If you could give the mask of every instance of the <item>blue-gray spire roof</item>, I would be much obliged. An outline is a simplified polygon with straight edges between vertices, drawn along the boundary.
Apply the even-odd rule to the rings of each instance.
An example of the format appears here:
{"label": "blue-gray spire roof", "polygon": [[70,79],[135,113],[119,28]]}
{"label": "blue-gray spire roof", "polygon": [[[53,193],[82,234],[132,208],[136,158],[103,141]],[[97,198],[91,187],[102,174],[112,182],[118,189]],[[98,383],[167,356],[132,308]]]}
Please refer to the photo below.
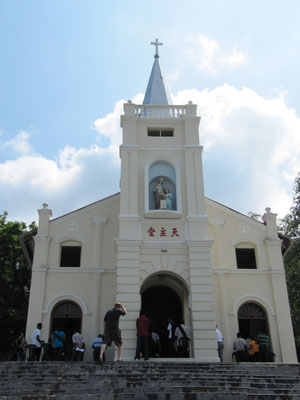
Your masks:
{"label": "blue-gray spire roof", "polygon": [[154,57],[154,62],[149,80],[146,91],[144,99],[143,104],[148,105],[152,104],[153,105],[171,105],[172,101],[165,84],[163,76],[160,68],[158,50],[158,46],[163,44],[158,42],[157,38],[155,42],[150,43],[156,45],[156,53]]}

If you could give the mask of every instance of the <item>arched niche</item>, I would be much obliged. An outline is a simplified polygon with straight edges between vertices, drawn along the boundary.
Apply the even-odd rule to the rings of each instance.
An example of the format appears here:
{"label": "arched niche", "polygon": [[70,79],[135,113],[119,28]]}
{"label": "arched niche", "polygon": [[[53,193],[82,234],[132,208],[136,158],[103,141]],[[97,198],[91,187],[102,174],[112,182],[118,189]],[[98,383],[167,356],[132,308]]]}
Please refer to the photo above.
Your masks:
{"label": "arched niche", "polygon": [[148,174],[148,180],[149,206],[149,210],[159,210],[161,209],[169,211],[177,211],[176,184],[176,173],[175,169],[173,165],[167,161],[160,160],[155,162],[150,166]]}

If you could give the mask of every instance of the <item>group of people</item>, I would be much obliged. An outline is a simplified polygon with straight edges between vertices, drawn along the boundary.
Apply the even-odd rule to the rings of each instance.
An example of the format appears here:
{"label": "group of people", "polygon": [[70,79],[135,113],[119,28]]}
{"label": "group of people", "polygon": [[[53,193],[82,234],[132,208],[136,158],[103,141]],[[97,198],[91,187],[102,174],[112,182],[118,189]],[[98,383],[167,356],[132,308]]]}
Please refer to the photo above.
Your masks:
{"label": "group of people", "polygon": [[[94,351],[93,356],[94,361],[105,362],[105,349],[114,342],[117,347],[117,361],[121,361],[122,351],[122,339],[121,332],[119,328],[119,318],[127,314],[127,310],[120,302],[116,302],[113,308],[106,313],[104,319],[104,334],[99,334],[93,341],[91,346]],[[252,338],[246,341],[238,331],[236,339],[233,342],[233,359],[238,362],[259,361],[273,361],[274,356],[270,347],[270,339],[264,330],[260,330],[256,338]],[[161,353],[161,343],[158,334],[154,331],[152,322],[145,314],[142,309],[139,317],[136,321],[136,333],[137,337],[135,359],[137,361],[142,357],[147,360],[151,357],[159,357]],[[39,361],[42,347],[44,347],[44,359],[51,360],[60,360],[64,359],[66,335],[62,329],[56,329],[50,336],[47,346],[41,338],[42,323],[39,323],[33,333],[32,340],[32,344],[34,349],[31,360]],[[167,357],[190,357],[190,345],[191,337],[189,328],[182,321],[176,326],[171,318],[169,318],[167,328]],[[86,348],[83,336],[78,330],[72,335],[73,355],[73,361],[82,361]],[[15,343],[17,350],[17,360],[26,360],[26,348],[27,344],[23,332],[16,339]],[[224,340],[222,333],[217,326],[216,330],[218,353],[221,362],[223,362]]]}
{"label": "group of people", "polygon": [[[32,338],[32,344],[33,348],[29,357],[29,361],[39,361],[41,356],[41,352],[42,348],[44,349],[43,360],[46,361],[54,360],[55,361],[60,361],[65,359],[66,345],[66,335],[62,328],[55,329],[48,339],[48,343],[45,343],[41,338],[41,334],[42,324],[38,323],[36,328],[33,333]],[[72,358],[75,361],[79,361],[83,360],[85,349],[85,343],[83,337],[79,331],[74,331],[72,338],[73,353]]]}
{"label": "group of people", "polygon": [[190,330],[188,326],[184,324],[183,320],[176,326],[172,318],[168,318],[168,324],[167,328],[168,332],[168,356],[171,357],[177,356],[179,357],[188,358],[190,355],[190,343],[191,339]]}
{"label": "group of people", "polygon": [[238,362],[270,362],[274,361],[274,355],[271,351],[270,343],[270,339],[266,332],[262,328],[256,337],[252,337],[246,340],[241,336],[240,332],[237,333],[237,338],[233,342],[233,358]]}
{"label": "group of people", "polygon": [[[256,337],[252,337],[249,339],[245,340],[242,336],[240,332],[237,333],[237,337],[233,342],[233,349],[232,358],[237,362],[270,362],[274,361],[274,357],[275,355],[271,352],[270,339],[264,330],[261,329]],[[218,354],[221,362],[223,362],[224,339],[222,334],[220,330],[216,326],[216,330],[218,349]]]}
{"label": "group of people", "polygon": [[[151,357],[159,357],[161,350],[161,343],[158,334],[154,331],[152,322],[141,309],[139,318],[136,321],[136,332],[137,338],[135,360],[137,361],[142,357],[147,360]],[[122,341],[121,332],[119,328],[119,318],[127,313],[127,311],[121,303],[117,302],[112,310],[109,310],[104,317],[104,334],[103,336],[99,354],[99,361],[103,363],[106,347],[114,342],[118,349],[118,354],[117,361],[121,361],[122,347]],[[168,337],[168,342],[170,346],[169,352],[171,357],[175,355],[175,348],[179,356],[189,357],[189,350],[190,334],[189,329],[183,322],[176,327],[171,319],[169,319],[167,328],[169,332]],[[96,351],[94,351],[94,361],[96,358]]]}
{"label": "group of people", "polygon": [[[17,360],[24,361],[26,360],[26,347],[30,348],[28,361],[39,361],[41,357],[41,350],[44,349],[42,360],[48,361],[52,360],[57,361],[64,360],[66,353],[66,335],[62,328],[55,329],[49,338],[48,343],[41,339],[41,335],[42,323],[38,323],[36,328],[33,332],[32,337],[32,345],[27,345],[23,332],[21,333],[15,342],[17,350]],[[124,315],[128,312],[118,301],[112,310],[107,312],[104,319],[104,335],[100,334],[93,341],[91,345],[92,349],[94,350],[93,355],[95,361],[99,360],[102,361],[105,359],[104,353],[107,346],[114,342],[118,348],[118,362],[121,359],[122,345],[121,331],[119,329],[119,320],[120,316]],[[86,350],[86,345],[83,337],[79,331],[74,331],[72,338],[73,353],[72,358],[75,361],[82,361]]]}
{"label": "group of people", "polygon": [[[93,352],[93,360],[101,362],[105,361],[105,349],[114,342],[118,349],[117,356],[117,361],[121,361],[122,349],[122,341],[121,332],[119,328],[119,318],[127,314],[127,310],[120,302],[116,302],[113,308],[106,313],[104,319],[104,334],[99,334],[93,341],[91,345]],[[159,357],[161,353],[161,344],[159,336],[153,329],[153,324],[142,310],[140,316],[136,321],[137,337],[135,360],[139,360],[142,356],[146,361],[150,357]],[[66,336],[64,332],[61,328],[54,330],[49,339],[48,344],[41,340],[41,334],[42,324],[39,323],[33,333],[32,340],[33,350],[31,360],[40,361],[42,346],[44,349],[43,360],[64,360]],[[182,321],[177,327],[171,318],[169,318],[167,327],[168,335],[168,347],[167,351],[169,357],[179,356],[180,357],[189,357],[190,331],[188,327]],[[72,337],[73,349],[73,361],[79,361],[83,360],[85,349],[85,344],[84,339],[80,332],[74,332]]]}
{"label": "group of people", "polygon": [[[145,312],[141,311],[140,316],[136,321],[137,335],[137,342],[135,358],[136,362],[140,357],[144,357],[145,361],[149,359],[149,355],[152,357],[159,357],[161,353],[161,344],[159,336],[153,329],[153,325],[151,320],[145,316]],[[190,351],[190,330],[182,321],[176,326],[171,318],[169,318],[167,328],[168,342],[167,357],[189,357]]]}
{"label": "group of people", "polygon": [[[114,342],[118,349],[117,361],[121,361],[122,349],[122,341],[121,332],[119,328],[119,321],[120,317],[128,314],[126,309],[120,302],[116,302],[114,308],[105,313],[104,322],[104,335],[99,335],[98,339],[94,339],[94,360],[97,360],[97,354],[99,354],[99,362],[103,362],[106,348]],[[160,339],[157,333],[153,330],[153,326],[150,320],[141,309],[139,318],[136,321],[136,332],[137,338],[135,360],[137,361],[142,357],[146,360],[148,360],[150,355],[152,357],[159,357],[161,350],[161,346]],[[178,356],[189,357],[190,330],[183,322],[176,327],[171,318],[168,320],[168,326],[167,328],[169,332],[168,338],[168,342],[170,346],[170,356],[175,356],[175,350],[177,351]]]}

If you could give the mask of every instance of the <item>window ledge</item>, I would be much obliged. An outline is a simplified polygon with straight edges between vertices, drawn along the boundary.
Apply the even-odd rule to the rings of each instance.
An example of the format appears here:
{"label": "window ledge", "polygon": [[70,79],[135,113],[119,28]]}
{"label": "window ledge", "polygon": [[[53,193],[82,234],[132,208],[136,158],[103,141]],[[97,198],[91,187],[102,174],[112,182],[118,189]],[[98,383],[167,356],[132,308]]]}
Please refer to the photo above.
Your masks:
{"label": "window ledge", "polygon": [[145,213],[145,218],[156,218],[171,219],[175,219],[175,218],[179,219],[182,217],[182,213],[174,210],[150,210]]}

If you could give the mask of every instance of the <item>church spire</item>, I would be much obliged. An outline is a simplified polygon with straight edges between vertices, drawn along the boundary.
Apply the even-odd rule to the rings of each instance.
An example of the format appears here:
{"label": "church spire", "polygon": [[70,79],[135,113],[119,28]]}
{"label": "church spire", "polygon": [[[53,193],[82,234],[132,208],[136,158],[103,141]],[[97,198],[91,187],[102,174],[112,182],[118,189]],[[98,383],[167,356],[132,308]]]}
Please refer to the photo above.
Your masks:
{"label": "church spire", "polygon": [[158,47],[164,44],[159,42],[156,38],[155,42],[151,42],[151,45],[155,45],[156,49],[154,57],[154,62],[150,76],[145,95],[144,99],[143,104],[148,105],[152,104],[153,105],[166,105],[173,104],[169,94],[166,86],[164,80],[160,67],[159,60]]}

